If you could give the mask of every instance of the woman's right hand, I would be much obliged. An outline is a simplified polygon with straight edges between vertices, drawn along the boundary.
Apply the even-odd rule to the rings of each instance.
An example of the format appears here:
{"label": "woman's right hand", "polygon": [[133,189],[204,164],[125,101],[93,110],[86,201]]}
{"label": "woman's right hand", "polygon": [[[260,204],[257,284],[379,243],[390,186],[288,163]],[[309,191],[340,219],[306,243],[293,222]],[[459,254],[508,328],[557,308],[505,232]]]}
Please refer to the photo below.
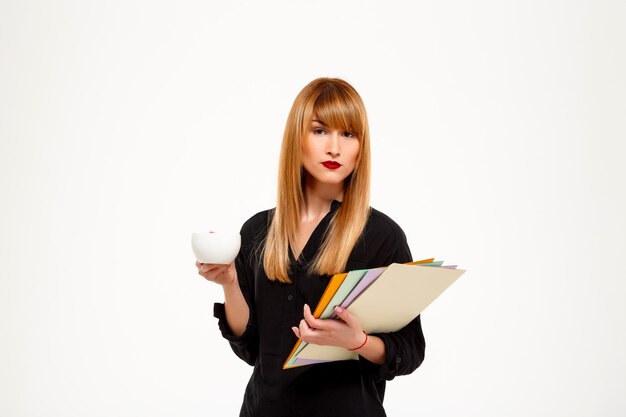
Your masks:
{"label": "woman's right hand", "polygon": [[196,265],[198,269],[198,274],[205,278],[207,280],[225,286],[231,285],[237,282],[237,274],[234,262],[227,264],[212,264],[196,262]]}

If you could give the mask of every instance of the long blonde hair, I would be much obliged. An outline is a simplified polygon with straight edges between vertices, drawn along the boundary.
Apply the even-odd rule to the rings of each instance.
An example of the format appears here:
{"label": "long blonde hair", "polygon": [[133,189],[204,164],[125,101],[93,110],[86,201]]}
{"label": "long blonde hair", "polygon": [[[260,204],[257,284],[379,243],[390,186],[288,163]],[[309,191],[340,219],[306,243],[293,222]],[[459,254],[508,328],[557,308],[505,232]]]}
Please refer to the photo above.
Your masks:
{"label": "long blonde hair", "polygon": [[322,245],[309,267],[309,272],[322,275],[329,275],[344,271],[351,252],[363,232],[369,216],[370,174],[371,168],[369,130],[366,111],[362,99],[354,88],[343,80],[335,78],[318,78],[310,83],[298,94],[289,113],[283,137],[280,157],[277,204],[268,231],[263,254],[263,263],[266,274],[270,280],[290,283],[289,273],[291,268],[289,256],[290,248],[295,247],[296,237],[301,209],[304,205],[304,171],[302,160],[303,138],[310,126],[314,114],[327,125],[337,129],[353,131],[360,142],[359,153],[354,170],[344,181],[344,192],[342,204],[334,214],[329,228],[324,237]]}

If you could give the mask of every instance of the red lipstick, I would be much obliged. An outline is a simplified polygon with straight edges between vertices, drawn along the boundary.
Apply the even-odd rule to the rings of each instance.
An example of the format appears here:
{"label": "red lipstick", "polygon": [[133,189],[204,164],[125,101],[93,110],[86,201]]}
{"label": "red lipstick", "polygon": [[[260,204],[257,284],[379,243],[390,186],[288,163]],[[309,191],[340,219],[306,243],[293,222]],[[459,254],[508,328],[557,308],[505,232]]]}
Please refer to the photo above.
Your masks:
{"label": "red lipstick", "polygon": [[342,165],[339,163],[338,162],[329,160],[329,161],[322,162],[322,165],[329,169],[337,169],[341,167]]}

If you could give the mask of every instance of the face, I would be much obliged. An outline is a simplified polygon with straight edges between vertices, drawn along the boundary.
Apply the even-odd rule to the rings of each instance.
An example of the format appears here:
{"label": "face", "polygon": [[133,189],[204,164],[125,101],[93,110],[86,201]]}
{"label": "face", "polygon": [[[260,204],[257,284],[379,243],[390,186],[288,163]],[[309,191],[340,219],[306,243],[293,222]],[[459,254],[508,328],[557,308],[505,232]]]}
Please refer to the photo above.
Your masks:
{"label": "face", "polygon": [[316,181],[322,184],[341,184],[354,170],[359,153],[360,141],[354,132],[335,129],[328,126],[314,115],[313,120],[304,138],[302,160],[305,171]]}

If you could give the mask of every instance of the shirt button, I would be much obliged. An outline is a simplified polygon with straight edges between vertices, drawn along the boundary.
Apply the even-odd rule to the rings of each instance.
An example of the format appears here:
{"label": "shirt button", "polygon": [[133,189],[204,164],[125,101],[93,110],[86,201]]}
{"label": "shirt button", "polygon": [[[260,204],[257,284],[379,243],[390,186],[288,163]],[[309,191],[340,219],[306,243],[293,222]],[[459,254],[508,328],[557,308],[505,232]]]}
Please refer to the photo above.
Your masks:
{"label": "shirt button", "polygon": [[402,359],[402,358],[398,356],[396,359],[396,363],[399,363],[397,364],[401,363]]}
{"label": "shirt button", "polygon": [[294,297],[292,294],[289,294],[287,298],[288,298],[289,301],[292,301]]}

